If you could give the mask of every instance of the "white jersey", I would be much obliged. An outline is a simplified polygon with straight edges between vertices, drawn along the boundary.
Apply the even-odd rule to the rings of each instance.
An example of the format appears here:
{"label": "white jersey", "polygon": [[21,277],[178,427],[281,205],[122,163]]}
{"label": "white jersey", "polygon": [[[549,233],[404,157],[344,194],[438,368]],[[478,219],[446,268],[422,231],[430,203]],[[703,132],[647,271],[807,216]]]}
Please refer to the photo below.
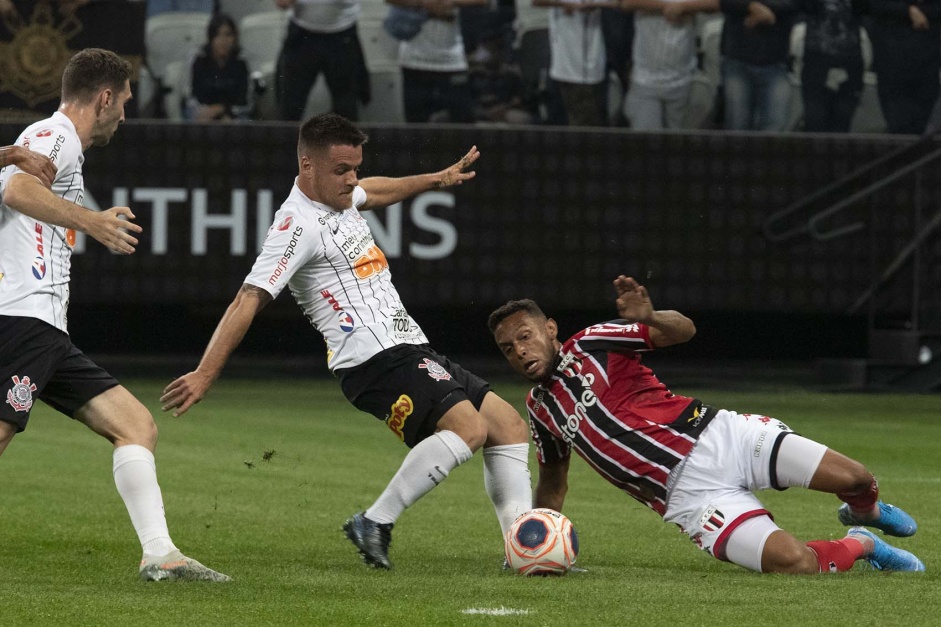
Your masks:
{"label": "white jersey", "polygon": [[355,188],[351,207],[342,211],[336,211],[307,197],[296,184],[275,216],[260,253],[244,283],[264,289],[275,297],[287,286],[304,313],[325,339],[328,351],[328,364],[331,370],[359,365],[380,351],[401,344],[425,344],[427,339],[418,324],[409,316],[392,282],[387,260],[376,244],[366,221],[357,209],[366,202],[366,192],[360,187]]}
{"label": "white jersey", "polygon": [[316,33],[337,33],[350,28],[356,23],[360,13],[360,0],[298,0],[294,5],[293,14],[291,19],[294,23],[308,31]]}
{"label": "white jersey", "polygon": [[[554,7],[549,10],[549,28],[551,52],[550,77],[556,80],[575,84],[592,85],[600,83],[605,80],[606,55],[601,24],[601,9],[596,9],[568,14],[564,8]],[[582,4],[588,0],[580,0]]]}
{"label": "white jersey", "polygon": [[457,72],[466,71],[468,67],[459,20],[456,16],[454,20],[429,19],[422,26],[421,30],[413,39],[400,42],[398,59],[401,67],[414,70],[445,72]]}
{"label": "white jersey", "polygon": [[[76,233],[72,230],[40,222],[18,212],[4,204],[0,204],[0,315],[38,318],[67,333],[67,312],[69,299],[70,261]],[[81,143],[71,120],[59,111],[49,118],[33,124],[23,131],[15,143],[49,157],[58,168],[52,190],[57,195],[68,201],[81,205],[84,193],[82,167],[84,160]],[[0,190],[20,170],[12,165],[0,170]]]}

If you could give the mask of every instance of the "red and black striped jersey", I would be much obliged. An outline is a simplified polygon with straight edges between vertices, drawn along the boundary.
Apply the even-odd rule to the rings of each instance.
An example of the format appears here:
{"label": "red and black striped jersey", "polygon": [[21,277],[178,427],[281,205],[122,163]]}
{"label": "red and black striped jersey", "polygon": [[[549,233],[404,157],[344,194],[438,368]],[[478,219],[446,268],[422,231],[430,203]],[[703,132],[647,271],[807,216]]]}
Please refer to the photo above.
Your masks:
{"label": "red and black striped jersey", "polygon": [[714,413],[696,399],[672,394],[642,362],[638,353],[652,349],[648,326],[618,320],[587,327],[562,344],[556,367],[550,379],[531,390],[527,398],[530,425],[540,464],[567,459],[573,449],[608,481],[662,515],[666,508],[666,490],[669,473],[691,450],[696,440]]}

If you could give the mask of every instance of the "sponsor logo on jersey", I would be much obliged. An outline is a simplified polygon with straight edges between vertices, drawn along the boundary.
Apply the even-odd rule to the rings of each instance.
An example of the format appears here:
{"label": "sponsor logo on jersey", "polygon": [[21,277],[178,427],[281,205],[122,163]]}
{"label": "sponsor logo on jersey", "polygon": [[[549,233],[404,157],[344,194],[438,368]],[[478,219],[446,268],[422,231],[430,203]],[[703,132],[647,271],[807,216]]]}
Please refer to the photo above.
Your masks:
{"label": "sponsor logo on jersey", "polygon": [[575,356],[574,354],[569,353],[564,355],[557,368],[557,370],[567,377],[574,377],[580,374],[582,366],[582,360]]}
{"label": "sponsor logo on jersey", "polygon": [[354,327],[354,321],[352,317],[344,311],[339,311],[339,326],[342,331],[349,333],[353,331]]}
{"label": "sponsor logo on jersey", "polygon": [[36,137],[39,138],[49,137],[52,135],[52,131],[49,129],[45,129],[36,133]]}
{"label": "sponsor logo on jersey", "polygon": [[292,238],[285,250],[274,271],[267,281],[271,285],[275,285],[280,277],[287,268],[290,260],[294,255],[296,251],[296,247],[298,243],[298,239],[303,232],[303,227],[297,226],[292,234]]}
{"label": "sponsor logo on jersey", "polygon": [[715,532],[724,526],[725,520],[724,514],[715,507],[711,505],[702,515],[700,519],[700,526],[708,532]]}
{"label": "sponsor logo on jersey", "polygon": [[58,157],[61,149],[66,139],[64,135],[59,135],[57,138],[53,148],[49,155],[50,160],[55,161]]}
{"label": "sponsor logo on jersey", "polygon": [[364,253],[356,258],[353,263],[353,268],[356,275],[359,279],[366,279],[380,272],[388,267],[388,262],[383,252],[376,246],[370,246]]}
{"label": "sponsor logo on jersey", "polygon": [[340,312],[341,310],[340,305],[332,294],[327,289],[323,289],[320,293],[323,298],[327,300],[334,310]]}
{"label": "sponsor logo on jersey", "polygon": [[407,419],[414,410],[414,405],[412,400],[408,395],[402,394],[391,407],[391,413],[389,417],[386,421],[387,426],[397,435],[400,440],[404,440],[404,426]]}
{"label": "sponsor logo on jersey", "polygon": [[587,418],[587,408],[594,406],[597,402],[597,398],[591,387],[595,379],[593,373],[588,373],[580,378],[583,390],[579,399],[575,404],[574,412],[567,416],[565,424],[559,425],[563,439],[571,443],[579,430],[581,422]]}
{"label": "sponsor logo on jersey", "polygon": [[34,276],[37,280],[41,280],[44,278],[46,271],[46,265],[44,259],[38,256],[34,260],[32,267],[32,272]]}
{"label": "sponsor logo on jersey", "polygon": [[32,265],[32,273],[37,280],[43,279],[46,272],[46,267],[44,259],[43,230],[43,224],[35,221],[34,225],[36,249],[37,255]]}
{"label": "sponsor logo on jersey", "polygon": [[16,412],[29,411],[33,404],[33,400],[32,393],[37,390],[36,385],[31,382],[29,376],[24,376],[21,380],[17,375],[12,376],[13,386],[7,393],[7,402]]}
{"label": "sponsor logo on jersey", "polygon": [[435,361],[427,358],[423,358],[424,363],[418,365],[418,369],[426,369],[429,376],[436,381],[451,380],[451,376],[444,367]]}
{"label": "sponsor logo on jersey", "polygon": [[288,215],[277,227],[277,231],[284,231],[288,229],[292,225],[293,221],[293,216]]}

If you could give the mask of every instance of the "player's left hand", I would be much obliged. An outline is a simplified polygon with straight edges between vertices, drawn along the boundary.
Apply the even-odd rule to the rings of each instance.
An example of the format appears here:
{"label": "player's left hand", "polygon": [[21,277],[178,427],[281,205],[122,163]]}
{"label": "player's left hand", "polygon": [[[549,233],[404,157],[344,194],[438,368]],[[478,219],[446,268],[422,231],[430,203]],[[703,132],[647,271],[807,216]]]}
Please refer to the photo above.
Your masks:
{"label": "player's left hand", "polygon": [[464,157],[461,158],[458,162],[446,169],[439,172],[434,187],[439,189],[456,185],[460,185],[465,181],[474,178],[476,174],[475,171],[464,172],[464,170],[469,167],[479,158],[480,154],[476,146],[473,146]]}
{"label": "player's left hand", "polygon": [[166,387],[163,394],[160,398],[163,413],[174,409],[172,416],[178,417],[185,413],[188,409],[201,400],[213,381],[198,371],[193,371],[176,379]]}
{"label": "player's left hand", "polygon": [[636,282],[633,278],[621,275],[613,282],[617,295],[616,304],[619,316],[630,323],[643,322],[650,319],[654,310],[646,288]]}

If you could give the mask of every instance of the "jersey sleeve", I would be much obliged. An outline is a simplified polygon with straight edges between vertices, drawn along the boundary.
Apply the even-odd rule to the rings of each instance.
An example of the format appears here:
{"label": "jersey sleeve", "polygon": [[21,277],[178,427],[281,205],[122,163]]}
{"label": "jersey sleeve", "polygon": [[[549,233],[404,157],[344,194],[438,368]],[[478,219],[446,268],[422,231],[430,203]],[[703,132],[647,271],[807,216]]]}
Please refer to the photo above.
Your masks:
{"label": "jersey sleeve", "polygon": [[365,191],[361,186],[357,186],[353,192],[352,199],[352,203],[354,207],[358,210],[365,203],[367,199],[367,195]]}
{"label": "jersey sleeve", "polygon": [[[55,182],[71,178],[79,167],[82,156],[82,149],[78,138],[71,133],[66,133],[60,128],[55,126],[42,127],[23,135],[18,143],[29,150],[48,156],[57,168],[56,178],[53,184],[55,188]],[[13,173],[22,172],[19,168],[14,168]]]}
{"label": "jersey sleeve", "polygon": [[614,320],[586,328],[573,338],[580,349],[586,352],[597,351],[606,351],[627,353],[648,351],[654,348],[650,341],[650,331],[647,325],[639,323],[629,323],[624,320]]}
{"label": "jersey sleeve", "polygon": [[317,230],[304,224],[297,216],[297,211],[282,209],[275,214],[275,219],[266,236],[262,250],[244,282],[266,290],[275,298],[279,295],[296,271],[316,255],[320,244]]}
{"label": "jersey sleeve", "polygon": [[568,459],[571,455],[571,446],[566,442],[553,436],[549,431],[535,416],[533,410],[527,401],[527,408],[529,415],[529,422],[531,434],[535,446],[538,462],[541,464],[550,464]]}

